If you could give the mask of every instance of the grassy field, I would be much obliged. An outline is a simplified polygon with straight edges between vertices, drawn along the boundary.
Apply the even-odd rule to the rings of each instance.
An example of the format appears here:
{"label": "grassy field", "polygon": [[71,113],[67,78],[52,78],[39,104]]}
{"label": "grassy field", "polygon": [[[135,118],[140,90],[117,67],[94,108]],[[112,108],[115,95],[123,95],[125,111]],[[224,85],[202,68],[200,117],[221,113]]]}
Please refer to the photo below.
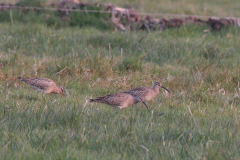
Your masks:
{"label": "grassy field", "polygon": [[[168,29],[162,32],[156,31],[148,33],[140,31],[126,32],[115,32],[111,30],[101,30],[96,27],[54,27],[27,21],[23,23],[14,21],[14,23],[8,22],[0,23],[0,139],[0,159],[156,159],[240,159],[239,147],[240,143],[240,108],[239,87],[240,78],[239,55],[240,43],[239,28],[234,27],[224,28],[219,32],[209,32],[207,26],[188,25],[180,27],[180,29]],[[155,81],[159,81],[173,93],[169,94],[162,90],[154,100],[147,102],[150,111],[140,104],[138,108],[134,106],[119,110],[106,105],[98,104],[89,104],[88,100],[97,96],[124,91],[141,86],[152,86]],[[40,94],[26,84],[17,80],[18,76],[27,77],[44,77],[52,79],[58,84],[64,86],[68,95],[64,97],[60,95],[46,95]],[[211,12],[218,15],[223,14],[227,16],[240,13],[232,10],[226,13],[216,9]],[[219,8],[223,7],[230,2],[221,1]],[[194,6],[194,2],[186,1],[186,6]],[[204,2],[205,6],[210,7],[213,3]],[[185,7],[179,8],[180,13],[184,13]],[[193,14],[201,14],[197,11],[193,10]],[[168,3],[177,4],[176,0]],[[139,2],[130,0],[131,4]],[[162,112],[166,115],[159,116]]]}

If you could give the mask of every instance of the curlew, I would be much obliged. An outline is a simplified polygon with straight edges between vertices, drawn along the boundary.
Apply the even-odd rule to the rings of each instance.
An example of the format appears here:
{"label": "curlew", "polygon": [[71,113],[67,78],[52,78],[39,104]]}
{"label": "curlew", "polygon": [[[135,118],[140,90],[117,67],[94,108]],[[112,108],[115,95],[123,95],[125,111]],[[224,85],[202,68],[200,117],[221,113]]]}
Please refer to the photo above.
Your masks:
{"label": "curlew", "polygon": [[39,92],[48,93],[53,93],[55,94],[62,93],[60,94],[64,95],[64,88],[61,86],[57,86],[55,82],[53,80],[46,78],[25,78],[19,77],[17,78],[24,82],[25,82],[29,85],[34,88]]}
{"label": "curlew", "polygon": [[116,107],[120,109],[124,108],[139,102],[142,102],[147,108],[148,110],[148,106],[145,103],[145,102],[141,100],[141,98],[137,96],[133,96],[129,94],[125,93],[116,93],[108,95],[98,97],[94,99],[90,99],[89,103],[90,102],[91,103],[95,102],[102,103],[109,105],[116,108]]}
{"label": "curlew", "polygon": [[158,95],[159,91],[159,88],[162,88],[166,90],[170,93],[170,92],[167,88],[163,87],[161,83],[157,82],[155,82],[153,86],[154,87],[142,87],[136,88],[122,93],[127,93],[133,95],[131,96],[136,96],[140,97],[142,101],[149,101]]}

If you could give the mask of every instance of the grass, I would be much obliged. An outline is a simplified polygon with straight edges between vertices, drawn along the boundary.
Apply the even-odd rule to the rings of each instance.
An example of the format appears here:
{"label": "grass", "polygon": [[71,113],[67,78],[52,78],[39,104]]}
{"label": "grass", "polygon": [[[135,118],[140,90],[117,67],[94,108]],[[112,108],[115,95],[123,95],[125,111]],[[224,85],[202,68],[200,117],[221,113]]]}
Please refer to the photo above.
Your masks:
{"label": "grass", "polygon": [[[88,27],[50,26],[27,21],[23,23],[15,21],[13,25],[9,22],[1,22],[0,27],[0,102],[0,130],[1,146],[0,153],[1,159],[239,159],[240,155],[239,148],[240,135],[239,82],[239,29],[234,27],[225,28],[219,32],[205,32],[206,26],[185,25],[177,29],[168,29],[162,32],[115,32],[111,30],[105,30],[92,26]],[[88,100],[97,96],[124,91],[141,86],[151,86],[155,81],[159,81],[173,93],[167,94],[163,89],[154,100],[147,102],[150,111],[140,105],[137,109],[133,106],[120,110],[115,110],[108,106],[100,104],[89,104]],[[17,80],[18,76],[27,77],[44,77],[52,79],[58,84],[64,86],[70,96],[62,97],[58,95],[44,95],[38,93],[27,85]],[[158,116],[162,113],[166,115]],[[218,10],[212,11],[218,13]]]}

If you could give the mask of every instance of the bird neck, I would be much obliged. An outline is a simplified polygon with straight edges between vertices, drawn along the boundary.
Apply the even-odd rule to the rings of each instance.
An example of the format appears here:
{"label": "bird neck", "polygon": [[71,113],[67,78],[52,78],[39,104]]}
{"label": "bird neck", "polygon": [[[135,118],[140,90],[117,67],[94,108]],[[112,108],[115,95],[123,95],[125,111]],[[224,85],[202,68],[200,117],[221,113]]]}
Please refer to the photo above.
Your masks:
{"label": "bird neck", "polygon": [[159,90],[159,86],[155,85],[153,86],[153,90]]}
{"label": "bird neck", "polygon": [[154,85],[152,89],[154,90],[154,92],[158,94],[159,92],[159,87]]}
{"label": "bird neck", "polygon": [[52,93],[57,93],[55,94],[61,93],[61,88],[57,86],[53,88]]}

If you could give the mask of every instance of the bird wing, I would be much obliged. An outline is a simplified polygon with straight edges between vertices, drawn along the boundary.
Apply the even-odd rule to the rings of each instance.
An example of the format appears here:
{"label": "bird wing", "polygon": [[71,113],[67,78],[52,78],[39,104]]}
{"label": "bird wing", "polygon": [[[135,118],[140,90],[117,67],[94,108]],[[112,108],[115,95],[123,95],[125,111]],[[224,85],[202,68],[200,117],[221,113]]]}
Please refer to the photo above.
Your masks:
{"label": "bird wing", "polygon": [[132,95],[135,96],[144,96],[147,92],[147,88],[145,87],[138,87],[140,88],[136,88],[122,93],[127,93]]}
{"label": "bird wing", "polygon": [[130,96],[132,95],[120,93],[114,93],[116,94],[107,95],[106,100],[107,103],[112,105],[116,105],[120,106],[121,105],[127,101],[128,101],[129,97]]}
{"label": "bird wing", "polygon": [[34,78],[30,79],[26,79],[28,80],[24,79],[26,80],[28,84],[35,88],[36,87],[40,89],[46,89],[51,86],[54,85],[56,85],[54,81],[51,80],[46,78]]}
{"label": "bird wing", "polygon": [[97,97],[93,100],[95,100],[99,102],[105,103],[107,104],[114,105],[118,103],[118,105],[122,104],[124,100],[127,100],[125,99],[129,97],[126,96],[128,96],[127,94],[117,93],[113,94],[111,94],[103,96]]}

